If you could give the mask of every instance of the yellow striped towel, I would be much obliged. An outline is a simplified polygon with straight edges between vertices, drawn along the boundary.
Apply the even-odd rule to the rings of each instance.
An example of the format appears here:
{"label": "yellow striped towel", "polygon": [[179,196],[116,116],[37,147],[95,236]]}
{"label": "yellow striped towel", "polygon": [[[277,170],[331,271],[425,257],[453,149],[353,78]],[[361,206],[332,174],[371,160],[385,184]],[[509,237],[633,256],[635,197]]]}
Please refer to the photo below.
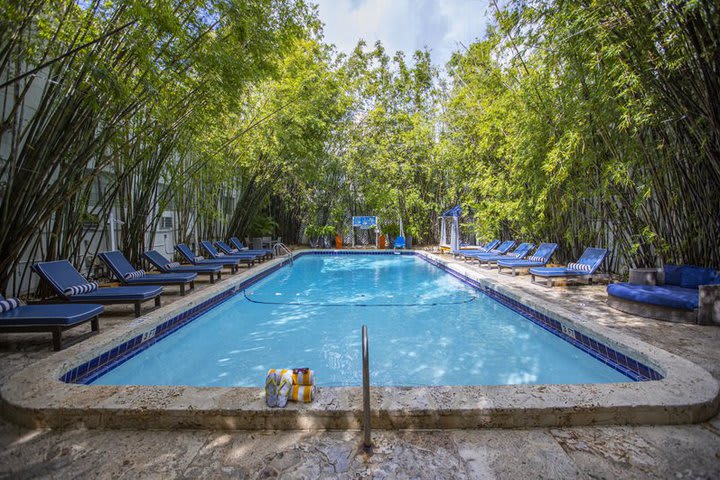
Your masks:
{"label": "yellow striped towel", "polygon": [[297,385],[293,385],[289,396],[289,400],[305,403],[312,402],[316,393],[316,388],[314,385],[308,386]]}
{"label": "yellow striped towel", "polygon": [[307,368],[301,368],[297,369],[284,369],[280,370],[272,369],[268,372],[279,372],[280,377],[281,376],[288,372],[292,372],[292,377],[293,385],[310,386],[314,385],[314,371]]}

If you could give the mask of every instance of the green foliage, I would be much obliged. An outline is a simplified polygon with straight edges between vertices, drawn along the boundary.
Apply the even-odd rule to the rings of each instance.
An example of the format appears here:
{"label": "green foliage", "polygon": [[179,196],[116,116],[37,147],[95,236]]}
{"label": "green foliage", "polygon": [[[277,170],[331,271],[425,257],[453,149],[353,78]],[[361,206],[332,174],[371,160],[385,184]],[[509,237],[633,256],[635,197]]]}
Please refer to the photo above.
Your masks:
{"label": "green foliage", "polygon": [[[208,0],[85,2],[0,0],[0,67],[5,108],[1,120],[4,158],[0,166],[0,290],[5,288],[24,258],[72,258],[78,265],[96,253],[109,213],[121,219],[120,245],[135,262],[165,210],[176,213],[179,240],[277,234],[292,242],[305,235],[315,239],[348,229],[351,215],[379,215],[385,232],[397,237],[400,218],[416,244],[438,242],[438,213],[457,203],[474,214],[463,219],[463,230],[482,238],[498,237],[561,242],[560,260],[575,259],[587,245],[612,247],[609,269],[618,272],[634,265],[671,261],[718,266],[720,229],[716,219],[720,206],[720,65],[720,12],[714,2],[664,2],[653,0],[591,3],[513,0],[501,7],[493,1],[494,21],[483,39],[454,54],[442,76],[426,51],[388,53],[380,42],[370,46],[363,41],[346,57],[324,42],[315,9],[302,0]],[[88,219],[97,219],[97,228],[89,229]],[[21,280],[30,283],[26,267]]]}

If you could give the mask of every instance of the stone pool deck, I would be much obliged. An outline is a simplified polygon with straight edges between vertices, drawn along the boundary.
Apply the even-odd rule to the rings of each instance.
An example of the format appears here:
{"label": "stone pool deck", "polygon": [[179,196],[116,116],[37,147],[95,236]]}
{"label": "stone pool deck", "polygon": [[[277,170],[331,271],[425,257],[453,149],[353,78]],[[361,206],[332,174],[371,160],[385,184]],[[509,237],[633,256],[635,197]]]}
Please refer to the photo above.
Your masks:
{"label": "stone pool deck", "polygon": [[[0,477],[17,478],[139,478],[217,478],[228,477],[253,478],[281,477],[286,478],[358,477],[405,478],[720,478],[720,420],[717,416],[701,424],[665,426],[617,426],[499,430],[374,431],[375,452],[371,457],[359,452],[360,432],[269,432],[98,430],[75,429],[57,430],[31,430],[0,422]],[[571,312],[581,312],[588,321],[610,328],[689,360],[720,379],[720,328],[666,323],[622,314],[605,306],[604,286],[557,287],[550,290],[530,284],[527,276],[513,278],[483,269],[472,268],[480,274],[524,294],[557,303]],[[1,335],[0,342],[0,384],[4,384],[11,372],[51,356],[50,335]],[[101,330],[120,329],[130,318],[131,310],[124,307],[109,307],[101,320]],[[162,296],[164,305],[180,298],[177,293]],[[210,284],[201,283],[200,292]]]}

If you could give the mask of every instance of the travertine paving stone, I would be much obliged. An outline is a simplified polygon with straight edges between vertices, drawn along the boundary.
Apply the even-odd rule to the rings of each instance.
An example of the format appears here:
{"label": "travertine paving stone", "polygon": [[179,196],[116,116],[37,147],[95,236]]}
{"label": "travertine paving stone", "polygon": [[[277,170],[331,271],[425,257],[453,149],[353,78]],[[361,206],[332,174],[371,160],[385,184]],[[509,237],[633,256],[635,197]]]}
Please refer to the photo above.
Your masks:
{"label": "travertine paving stone", "polygon": [[[374,454],[369,456],[360,450],[361,432],[247,432],[100,430],[28,430],[0,421],[0,478],[259,478],[485,478],[508,479],[563,478],[616,478],[709,479],[720,478],[720,416],[697,425],[627,427],[623,426],[502,430],[374,431]],[[531,285],[528,278],[499,276],[493,271],[479,271],[525,293],[558,303],[570,311],[581,311],[586,320],[612,328],[695,362],[720,379],[720,328],[665,323],[618,313],[605,305],[604,286],[592,286],[546,289]],[[0,340],[0,385],[14,369],[30,364],[51,355],[49,335],[1,335]],[[110,307],[100,323],[103,331],[133,321],[123,307]],[[163,305],[178,299],[177,295],[163,295]],[[199,283],[200,290],[210,285]]]}

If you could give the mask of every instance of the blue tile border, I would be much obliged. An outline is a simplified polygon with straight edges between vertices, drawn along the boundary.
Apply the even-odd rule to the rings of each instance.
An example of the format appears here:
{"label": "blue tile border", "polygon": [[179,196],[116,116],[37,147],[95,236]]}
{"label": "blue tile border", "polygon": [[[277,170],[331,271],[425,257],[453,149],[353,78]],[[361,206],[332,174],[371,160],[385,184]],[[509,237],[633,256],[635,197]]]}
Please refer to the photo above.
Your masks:
{"label": "blue tile border", "polygon": [[[417,256],[467,284],[548,331],[568,342],[635,381],[659,380],[663,378],[661,374],[652,368],[625,355],[604,344],[568,327],[557,320],[540,313],[525,305],[472,279],[425,255],[419,255],[413,251],[362,251],[337,250],[315,251],[296,252],[294,258],[308,255],[396,255]],[[89,384],[110,370],[125,362],[223,302],[291,262],[290,257],[205,301],[198,304],[158,325],[153,329],[136,336],[116,346],[94,358],[70,370],[61,376],[60,380],[67,383]]]}
{"label": "blue tile border", "polygon": [[566,341],[635,381],[661,380],[663,376],[656,370],[636,360],[626,356],[618,351],[567,326],[559,321],[541,313],[497,291],[483,285],[471,278],[464,275],[429,257],[418,255],[424,260],[436,266],[467,284],[484,293],[491,298],[541,327]]}

